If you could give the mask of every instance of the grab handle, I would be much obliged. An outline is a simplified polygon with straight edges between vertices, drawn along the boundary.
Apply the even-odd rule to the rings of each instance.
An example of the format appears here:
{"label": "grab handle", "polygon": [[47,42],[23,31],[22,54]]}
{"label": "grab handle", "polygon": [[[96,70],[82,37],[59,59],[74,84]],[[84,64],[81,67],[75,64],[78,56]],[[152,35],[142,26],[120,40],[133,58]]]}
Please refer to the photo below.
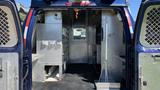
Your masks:
{"label": "grab handle", "polygon": [[101,28],[101,29],[101,40],[102,42],[104,37],[103,28]]}
{"label": "grab handle", "polygon": [[152,55],[152,57],[154,60],[155,61],[160,61],[160,55]]}

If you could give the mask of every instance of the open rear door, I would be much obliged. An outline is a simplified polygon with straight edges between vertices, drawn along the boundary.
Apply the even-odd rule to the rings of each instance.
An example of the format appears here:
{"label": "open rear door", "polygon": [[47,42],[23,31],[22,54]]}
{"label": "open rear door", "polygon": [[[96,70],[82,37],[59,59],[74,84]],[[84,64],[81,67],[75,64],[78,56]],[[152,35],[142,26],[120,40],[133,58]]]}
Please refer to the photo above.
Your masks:
{"label": "open rear door", "polygon": [[136,85],[134,90],[159,90],[160,88],[160,83],[159,85],[160,79],[160,1],[158,0],[143,0],[143,2],[142,2],[138,17],[136,24],[135,37],[135,67],[136,77],[134,81],[136,81]]}
{"label": "open rear door", "polygon": [[23,62],[22,64],[23,49],[21,31],[21,27],[18,15],[17,15],[18,13],[14,2],[9,0],[0,0],[0,90],[23,90],[23,81],[22,77],[23,77],[22,69]]}

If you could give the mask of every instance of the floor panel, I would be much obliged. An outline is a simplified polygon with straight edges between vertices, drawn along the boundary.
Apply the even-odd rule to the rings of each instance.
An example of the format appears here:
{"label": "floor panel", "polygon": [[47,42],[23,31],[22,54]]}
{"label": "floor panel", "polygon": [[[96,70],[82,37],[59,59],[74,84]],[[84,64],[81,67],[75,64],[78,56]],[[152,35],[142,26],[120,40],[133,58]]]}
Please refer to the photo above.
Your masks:
{"label": "floor panel", "polygon": [[96,75],[95,76],[94,70],[92,66],[93,65],[83,64],[74,64],[72,65],[68,65],[68,69],[67,69],[66,73],[61,81],[55,82],[44,82],[46,83],[38,82],[33,82],[33,90],[95,90],[95,86],[94,82]]}

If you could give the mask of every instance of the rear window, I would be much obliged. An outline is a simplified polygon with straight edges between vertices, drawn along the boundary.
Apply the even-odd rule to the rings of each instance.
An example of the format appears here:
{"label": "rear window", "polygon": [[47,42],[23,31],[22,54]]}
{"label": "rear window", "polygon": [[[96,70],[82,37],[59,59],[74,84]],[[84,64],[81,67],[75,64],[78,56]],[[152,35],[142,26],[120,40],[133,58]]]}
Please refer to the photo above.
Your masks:
{"label": "rear window", "polygon": [[76,40],[86,39],[86,29],[84,28],[73,28],[73,38]]}

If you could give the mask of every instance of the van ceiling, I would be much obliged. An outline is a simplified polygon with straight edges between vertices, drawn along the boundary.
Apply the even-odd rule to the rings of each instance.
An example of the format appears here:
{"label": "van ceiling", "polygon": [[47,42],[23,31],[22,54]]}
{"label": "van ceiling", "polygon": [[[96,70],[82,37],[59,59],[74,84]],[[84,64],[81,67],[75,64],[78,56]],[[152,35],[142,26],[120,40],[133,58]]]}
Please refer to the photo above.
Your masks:
{"label": "van ceiling", "polygon": [[[70,2],[70,0],[50,0],[53,2],[50,4],[45,2],[45,0],[32,0],[31,4],[31,8],[42,8],[57,7],[65,7],[66,9],[66,3]],[[127,0],[90,0],[91,2],[92,3],[88,6],[86,7],[94,6],[92,7],[97,7],[112,6],[119,6],[117,7],[122,6],[127,6]],[[79,6],[80,5],[76,6],[79,7]],[[71,7],[73,7],[72,5]]]}

